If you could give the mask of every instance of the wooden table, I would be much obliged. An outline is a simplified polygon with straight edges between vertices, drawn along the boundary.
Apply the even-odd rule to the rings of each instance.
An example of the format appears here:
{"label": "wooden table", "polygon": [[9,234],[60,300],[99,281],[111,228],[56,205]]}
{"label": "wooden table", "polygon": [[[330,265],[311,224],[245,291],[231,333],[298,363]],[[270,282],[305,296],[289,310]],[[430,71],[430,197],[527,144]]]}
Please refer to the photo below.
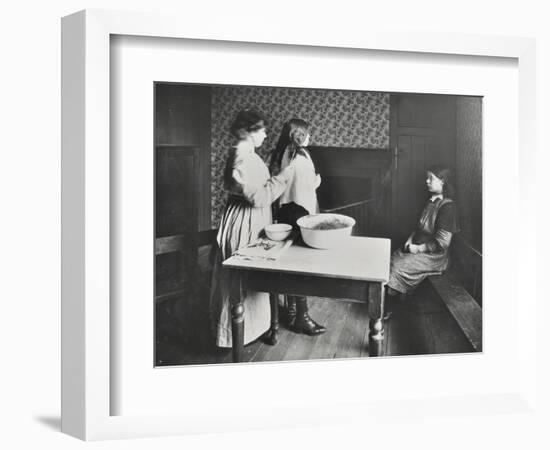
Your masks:
{"label": "wooden table", "polygon": [[367,304],[369,319],[369,356],[382,356],[383,328],[384,286],[389,277],[390,253],[390,239],[359,237],[349,237],[338,249],[319,250],[300,245],[292,245],[275,261],[252,261],[233,256],[223,262],[223,266],[234,273],[230,276],[233,281],[230,295],[232,307],[232,328],[233,358],[234,362],[242,362],[244,336],[244,307],[241,292],[246,290],[323,297],[346,301],[359,301]]}

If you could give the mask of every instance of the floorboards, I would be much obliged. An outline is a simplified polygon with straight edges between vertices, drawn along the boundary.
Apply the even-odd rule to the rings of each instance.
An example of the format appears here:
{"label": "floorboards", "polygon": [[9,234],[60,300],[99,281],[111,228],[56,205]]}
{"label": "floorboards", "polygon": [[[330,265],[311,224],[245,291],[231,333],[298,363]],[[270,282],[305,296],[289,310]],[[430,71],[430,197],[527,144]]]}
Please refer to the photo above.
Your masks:
{"label": "floorboards", "polygon": [[[308,300],[311,318],[327,327],[327,333],[314,337],[297,334],[281,325],[278,345],[270,346],[257,340],[244,347],[244,361],[251,362],[317,360],[340,358],[359,358],[368,356],[368,318],[366,305],[312,297]],[[433,297],[428,290],[419,289],[415,295],[399,308],[385,324],[384,348],[387,356],[396,356],[472,352],[471,347],[458,326],[439,300]],[[209,332],[209,322],[207,312],[201,307],[205,302],[174,298],[157,305],[156,320],[156,345],[155,364],[161,366],[219,364],[232,363],[231,349],[217,349]],[[191,312],[180,306],[187,302],[195,305]]]}

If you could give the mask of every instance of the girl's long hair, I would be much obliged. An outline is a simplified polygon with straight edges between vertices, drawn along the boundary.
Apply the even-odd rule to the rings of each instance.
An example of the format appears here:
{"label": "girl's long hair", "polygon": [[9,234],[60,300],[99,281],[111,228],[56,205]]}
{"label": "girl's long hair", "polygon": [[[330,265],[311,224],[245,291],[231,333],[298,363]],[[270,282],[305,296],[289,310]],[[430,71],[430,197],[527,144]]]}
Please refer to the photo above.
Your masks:
{"label": "girl's long hair", "polygon": [[454,199],[455,195],[455,191],[454,186],[451,170],[447,167],[442,165],[431,165],[426,171],[433,173],[435,176],[443,181],[443,197],[448,198]]}
{"label": "girl's long hair", "polygon": [[280,168],[283,156],[288,147],[290,151],[290,160],[294,159],[297,154],[306,155],[306,150],[301,147],[304,142],[309,130],[309,124],[305,120],[297,118],[293,118],[284,123],[284,124],[275,149],[272,153],[270,161],[270,167],[272,171],[276,168]]}

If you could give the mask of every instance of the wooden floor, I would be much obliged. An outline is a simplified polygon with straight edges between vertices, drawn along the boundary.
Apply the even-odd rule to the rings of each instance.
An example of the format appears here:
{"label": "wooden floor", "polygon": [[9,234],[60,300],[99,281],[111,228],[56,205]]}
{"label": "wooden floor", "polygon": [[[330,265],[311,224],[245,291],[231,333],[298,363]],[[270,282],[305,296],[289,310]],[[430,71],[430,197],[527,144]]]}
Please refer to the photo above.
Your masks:
{"label": "wooden floor", "polygon": [[[270,346],[258,341],[245,346],[244,360],[248,362],[306,360],[368,357],[368,318],[366,305],[321,298],[309,298],[310,314],[317,322],[327,326],[327,333],[314,337],[299,335],[281,327],[278,345]],[[471,352],[471,347],[457,325],[439,300],[426,288],[422,288],[385,323],[385,355],[392,356]],[[159,366],[228,363],[232,362],[231,350],[216,348],[208,331],[209,323],[205,307],[206,299],[197,299],[190,311],[182,302],[167,300],[157,306],[157,330],[155,364]],[[185,314],[179,313],[183,306],[188,309]]]}

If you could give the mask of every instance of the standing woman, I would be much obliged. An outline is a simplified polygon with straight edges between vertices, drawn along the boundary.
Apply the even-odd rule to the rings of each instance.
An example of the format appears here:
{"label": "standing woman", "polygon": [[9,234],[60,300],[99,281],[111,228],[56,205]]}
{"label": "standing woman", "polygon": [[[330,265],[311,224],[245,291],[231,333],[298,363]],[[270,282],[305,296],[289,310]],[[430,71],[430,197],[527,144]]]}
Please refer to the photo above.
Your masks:
{"label": "standing woman", "polygon": [[[279,205],[277,209],[277,219],[281,222],[288,223],[293,225],[299,216],[318,213],[319,209],[316,192],[321,182],[321,176],[317,174],[311,157],[306,149],[310,140],[309,125],[305,120],[294,118],[284,124],[275,150],[272,156],[270,165],[273,172],[280,170],[285,170],[291,165],[295,167],[295,171],[279,201]],[[307,297],[287,295],[287,323],[290,329],[297,333],[302,333],[312,336],[321,334],[327,331],[325,327],[315,322],[309,315]]]}
{"label": "standing woman", "polygon": [[[247,245],[256,240],[268,224],[272,223],[271,204],[284,192],[287,182],[292,176],[294,169],[292,165],[278,175],[270,178],[269,171],[264,161],[255,151],[265,141],[266,135],[263,115],[250,109],[239,112],[230,129],[231,134],[238,139],[237,145],[229,151],[224,173],[224,184],[229,196],[220,224],[217,236],[217,249],[212,278],[210,302],[210,310],[217,346],[224,347],[232,347],[231,307],[229,297],[230,282],[228,272],[222,266],[222,262],[238,249]],[[270,328],[270,306],[268,293],[247,291],[244,295],[245,317],[244,341],[245,345],[259,337]]]}
{"label": "standing woman", "polygon": [[456,207],[452,199],[454,193],[451,181],[451,172],[448,168],[436,165],[429,168],[426,175],[426,184],[430,197],[423,210],[416,227],[407,240],[402,248],[395,251],[391,256],[390,274],[388,285],[388,295],[408,294],[429,275],[437,274],[447,269],[449,262],[449,248],[453,234],[459,232]]}

